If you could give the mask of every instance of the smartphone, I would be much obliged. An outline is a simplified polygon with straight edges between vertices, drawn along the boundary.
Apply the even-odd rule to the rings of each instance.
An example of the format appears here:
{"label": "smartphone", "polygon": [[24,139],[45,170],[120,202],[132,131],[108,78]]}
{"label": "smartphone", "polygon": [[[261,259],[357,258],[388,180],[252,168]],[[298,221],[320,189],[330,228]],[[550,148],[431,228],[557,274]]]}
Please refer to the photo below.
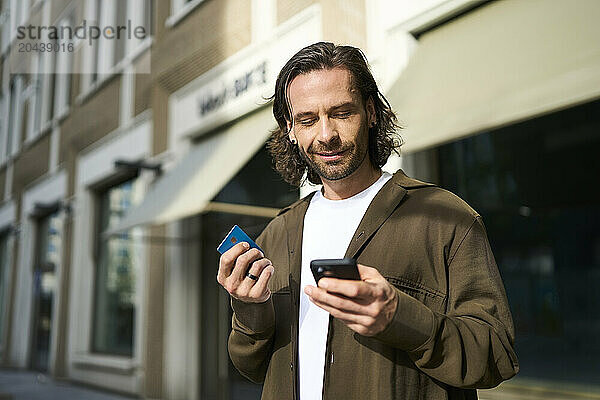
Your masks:
{"label": "smartphone", "polygon": [[250,244],[250,248],[255,248],[259,250],[264,253],[256,243],[237,225],[234,225],[232,228],[217,248],[217,251],[222,254],[238,243],[241,242],[246,242]]}
{"label": "smartphone", "polygon": [[316,283],[323,277],[331,277],[340,279],[357,280],[361,280],[358,270],[356,260],[351,258],[346,258],[342,259],[317,259],[311,261],[310,266],[312,272]]}

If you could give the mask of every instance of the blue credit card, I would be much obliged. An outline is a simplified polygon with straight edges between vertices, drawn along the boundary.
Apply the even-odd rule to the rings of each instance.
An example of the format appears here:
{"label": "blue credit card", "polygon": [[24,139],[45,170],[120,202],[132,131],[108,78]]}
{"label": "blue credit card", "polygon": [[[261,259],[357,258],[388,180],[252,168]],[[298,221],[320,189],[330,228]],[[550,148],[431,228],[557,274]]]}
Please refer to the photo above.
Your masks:
{"label": "blue credit card", "polygon": [[233,227],[217,248],[217,251],[222,254],[238,243],[241,242],[246,242],[250,244],[250,248],[256,248],[262,252],[262,250],[238,225],[234,225]]}

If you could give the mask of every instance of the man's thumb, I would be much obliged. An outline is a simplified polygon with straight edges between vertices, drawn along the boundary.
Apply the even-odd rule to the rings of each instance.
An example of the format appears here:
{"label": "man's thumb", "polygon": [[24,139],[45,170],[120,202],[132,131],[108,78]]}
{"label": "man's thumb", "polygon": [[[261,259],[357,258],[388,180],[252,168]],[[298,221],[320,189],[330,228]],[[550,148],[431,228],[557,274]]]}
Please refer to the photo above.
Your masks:
{"label": "man's thumb", "polygon": [[357,264],[358,271],[360,276],[362,280],[372,279],[381,276],[378,271],[377,269],[367,266],[361,264]]}

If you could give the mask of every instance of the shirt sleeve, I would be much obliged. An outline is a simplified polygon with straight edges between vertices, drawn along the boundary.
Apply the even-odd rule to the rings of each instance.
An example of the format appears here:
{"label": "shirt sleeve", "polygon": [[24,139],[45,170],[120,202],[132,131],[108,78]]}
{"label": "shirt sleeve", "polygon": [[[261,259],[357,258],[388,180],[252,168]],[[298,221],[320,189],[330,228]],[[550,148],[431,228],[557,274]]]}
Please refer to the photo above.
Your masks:
{"label": "shirt sleeve", "polygon": [[447,268],[449,289],[446,313],[435,312],[419,301],[397,289],[398,304],[395,316],[389,325],[376,338],[406,351],[419,369],[433,378],[454,387],[467,388],[490,388],[515,375],[519,369],[518,361],[513,348],[514,340],[514,328],[504,288],[487,237],[481,217],[476,216],[455,251],[450,257]]}
{"label": "shirt sleeve", "polygon": [[[266,375],[267,369],[271,356],[275,331],[275,315],[272,295],[268,300],[262,303],[246,303],[231,297],[231,305],[233,310],[232,327],[228,342],[228,351],[233,364],[243,376],[256,383],[263,383]],[[268,244],[266,238],[270,232],[268,226],[255,241],[268,255]]]}
{"label": "shirt sleeve", "polygon": [[266,302],[257,304],[243,302],[232,298],[231,304],[234,312],[232,320],[232,329],[228,343],[228,349],[232,362],[241,374],[255,383],[260,383],[264,381],[271,353],[275,328],[275,321],[273,304],[271,296]]}

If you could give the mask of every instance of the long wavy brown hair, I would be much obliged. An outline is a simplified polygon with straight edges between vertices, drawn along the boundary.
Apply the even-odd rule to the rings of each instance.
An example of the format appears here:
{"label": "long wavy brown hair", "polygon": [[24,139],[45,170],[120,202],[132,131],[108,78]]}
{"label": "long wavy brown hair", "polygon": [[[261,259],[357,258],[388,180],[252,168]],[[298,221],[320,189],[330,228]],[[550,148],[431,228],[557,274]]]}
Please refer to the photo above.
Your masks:
{"label": "long wavy brown hair", "polygon": [[377,168],[381,168],[387,161],[392,152],[399,154],[399,149],[403,142],[397,132],[399,128],[396,116],[387,100],[379,90],[369,67],[368,62],[364,54],[360,49],[350,46],[338,46],[328,42],[318,42],[302,49],[293,56],[285,65],[280,72],[276,81],[275,92],[273,96],[273,113],[279,127],[273,130],[267,144],[267,148],[273,158],[274,167],[285,181],[295,186],[303,185],[305,175],[309,182],[320,185],[321,181],[319,176],[304,160],[297,145],[292,144],[288,135],[288,122],[292,122],[291,107],[288,95],[288,88],[293,79],[299,75],[322,69],[345,68],[351,73],[353,83],[360,92],[364,105],[369,98],[373,99],[377,124],[369,129],[369,157],[372,164]]}

